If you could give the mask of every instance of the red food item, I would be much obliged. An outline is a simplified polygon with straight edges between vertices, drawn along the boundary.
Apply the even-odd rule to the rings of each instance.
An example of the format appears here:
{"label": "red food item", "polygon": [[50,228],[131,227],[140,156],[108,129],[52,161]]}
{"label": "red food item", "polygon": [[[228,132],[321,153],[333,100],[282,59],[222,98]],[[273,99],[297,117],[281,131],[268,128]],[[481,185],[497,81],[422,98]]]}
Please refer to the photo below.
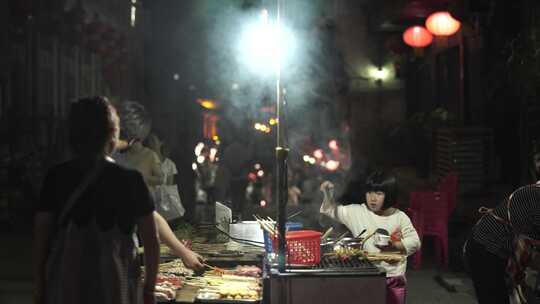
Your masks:
{"label": "red food item", "polygon": [[259,267],[255,266],[238,266],[233,270],[233,274],[236,275],[243,276],[256,277],[260,277],[262,272],[262,271]]}
{"label": "red food item", "polygon": [[181,281],[180,277],[174,276],[168,276],[158,275],[157,280],[156,278],[156,283],[167,283],[173,286],[177,289],[181,288],[183,284],[182,283],[182,279]]}
{"label": "red food item", "polygon": [[390,238],[392,242],[400,241],[402,237],[401,231],[399,230],[394,231],[391,235]]}

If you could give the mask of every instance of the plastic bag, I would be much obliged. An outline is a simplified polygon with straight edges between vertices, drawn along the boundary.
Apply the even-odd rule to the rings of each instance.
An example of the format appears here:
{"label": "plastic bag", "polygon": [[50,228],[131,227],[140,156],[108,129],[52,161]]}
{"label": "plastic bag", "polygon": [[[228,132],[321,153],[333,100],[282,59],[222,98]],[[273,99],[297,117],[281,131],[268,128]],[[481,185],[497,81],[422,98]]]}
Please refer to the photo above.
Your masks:
{"label": "plastic bag", "polygon": [[156,211],[166,219],[167,221],[182,217],[185,212],[185,210],[182,204],[177,185],[161,185],[156,187]]}

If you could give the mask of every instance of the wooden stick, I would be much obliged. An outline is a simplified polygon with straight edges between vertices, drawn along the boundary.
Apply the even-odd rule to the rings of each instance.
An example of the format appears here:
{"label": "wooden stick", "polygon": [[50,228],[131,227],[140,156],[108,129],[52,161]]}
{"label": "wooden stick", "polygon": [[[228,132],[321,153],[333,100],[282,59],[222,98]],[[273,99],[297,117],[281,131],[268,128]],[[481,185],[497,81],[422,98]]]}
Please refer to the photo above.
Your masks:
{"label": "wooden stick", "polygon": [[342,241],[340,240],[342,239],[350,232],[348,231],[347,231],[341,235],[337,238],[335,242],[336,244],[340,242],[338,241]]}
{"label": "wooden stick", "polygon": [[321,236],[321,241],[325,240],[333,230],[335,228],[331,227],[329,228],[328,228],[326,232]]}
{"label": "wooden stick", "polygon": [[253,215],[253,216],[259,224],[263,230],[267,231],[269,233],[273,236],[275,233],[275,231],[273,227],[264,220],[257,216],[258,215]]}

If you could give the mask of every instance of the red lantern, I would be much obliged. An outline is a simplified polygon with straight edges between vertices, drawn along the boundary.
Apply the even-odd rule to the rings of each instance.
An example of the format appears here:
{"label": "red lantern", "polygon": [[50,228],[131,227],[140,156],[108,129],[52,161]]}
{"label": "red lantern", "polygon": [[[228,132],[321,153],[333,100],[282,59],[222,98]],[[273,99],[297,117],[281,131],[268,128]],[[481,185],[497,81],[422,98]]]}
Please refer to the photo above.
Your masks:
{"label": "red lantern", "polygon": [[458,31],[460,27],[460,22],[455,19],[451,16],[449,12],[442,11],[444,12],[436,12],[432,14],[427,18],[426,22],[426,26],[429,31],[434,35],[441,36],[448,36],[452,35]]}
{"label": "red lantern", "polygon": [[429,31],[425,28],[421,26],[412,26],[407,29],[403,34],[403,39],[406,44],[412,47],[416,48],[420,48],[425,47],[432,43],[433,37]]}

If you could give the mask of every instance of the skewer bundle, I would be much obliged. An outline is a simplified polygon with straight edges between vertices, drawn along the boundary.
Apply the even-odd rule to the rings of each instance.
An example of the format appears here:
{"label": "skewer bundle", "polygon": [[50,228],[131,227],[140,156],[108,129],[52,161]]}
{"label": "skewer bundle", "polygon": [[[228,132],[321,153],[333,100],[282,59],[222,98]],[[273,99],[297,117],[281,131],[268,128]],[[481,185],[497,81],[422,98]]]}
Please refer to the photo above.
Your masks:
{"label": "skewer bundle", "polygon": [[265,219],[257,215],[253,215],[253,216],[262,229],[269,233],[270,237],[273,238],[277,237],[277,231],[275,225],[276,222],[269,217]]}

